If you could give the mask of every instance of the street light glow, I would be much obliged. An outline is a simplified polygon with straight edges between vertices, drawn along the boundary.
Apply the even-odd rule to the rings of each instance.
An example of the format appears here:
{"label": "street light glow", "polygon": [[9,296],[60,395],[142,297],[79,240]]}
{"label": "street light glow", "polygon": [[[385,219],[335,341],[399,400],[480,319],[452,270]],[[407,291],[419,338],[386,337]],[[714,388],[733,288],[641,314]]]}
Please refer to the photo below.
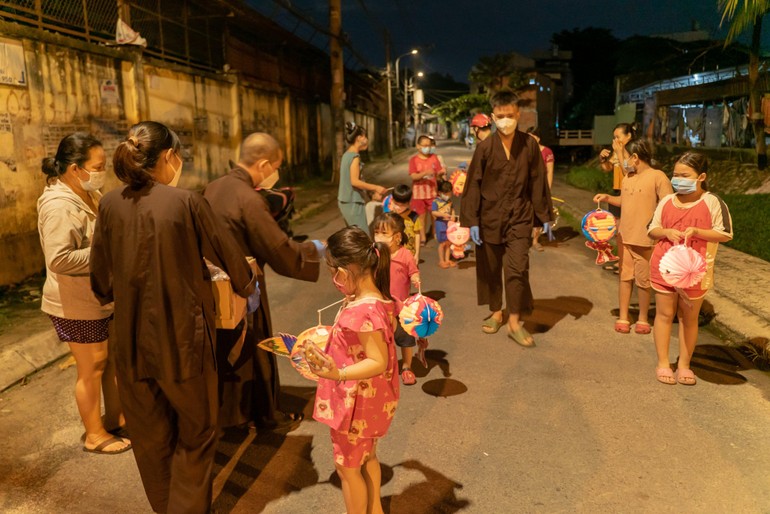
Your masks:
{"label": "street light glow", "polygon": [[418,53],[418,49],[412,49],[410,53],[413,55],[419,54]]}
{"label": "street light glow", "polygon": [[424,73],[422,72],[418,72],[417,75],[419,77],[423,77],[424,75]]}

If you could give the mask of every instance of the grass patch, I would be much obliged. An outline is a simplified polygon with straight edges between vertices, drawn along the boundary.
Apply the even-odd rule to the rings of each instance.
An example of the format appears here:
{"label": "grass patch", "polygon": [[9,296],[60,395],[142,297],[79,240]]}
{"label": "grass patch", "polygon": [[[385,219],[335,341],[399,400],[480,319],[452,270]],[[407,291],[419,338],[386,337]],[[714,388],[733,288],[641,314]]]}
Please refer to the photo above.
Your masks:
{"label": "grass patch", "polygon": [[567,183],[572,186],[597,193],[613,193],[613,176],[612,172],[604,172],[596,167],[584,166],[577,166],[570,169],[566,177]]}
{"label": "grass patch", "polygon": [[770,261],[770,216],[770,194],[739,195],[735,194],[719,195],[727,205],[730,211],[733,223],[734,238],[726,244],[732,248],[765,260]]}

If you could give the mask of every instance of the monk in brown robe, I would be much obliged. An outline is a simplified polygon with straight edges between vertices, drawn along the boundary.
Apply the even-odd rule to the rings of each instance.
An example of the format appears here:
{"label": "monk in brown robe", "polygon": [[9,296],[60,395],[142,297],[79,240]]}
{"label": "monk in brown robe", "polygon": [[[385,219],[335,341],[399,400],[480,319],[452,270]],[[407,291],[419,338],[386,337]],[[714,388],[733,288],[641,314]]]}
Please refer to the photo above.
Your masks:
{"label": "monk in brown robe", "polygon": [[229,274],[234,291],[245,298],[255,290],[255,277],[233,238],[217,222],[210,207],[200,194],[175,187],[182,169],[181,144],[176,134],[158,122],[141,122],[130,129],[128,139],[119,144],[114,155],[114,172],[126,187],[108,192],[101,200],[90,256],[91,287],[102,305],[114,301],[114,332],[109,353],[115,357],[119,393],[142,482],[153,511],[164,513],[209,513],[212,499],[212,474],[217,436],[217,377],[214,354],[215,308],[211,283],[204,256]]}
{"label": "monk in brown robe", "polygon": [[[507,320],[508,336],[518,344],[529,347],[534,345],[534,339],[520,323],[520,317],[533,311],[533,298],[529,282],[529,251],[534,222],[547,226],[553,221],[552,206],[544,163],[536,141],[516,128],[520,114],[517,95],[508,91],[500,91],[492,97],[493,118],[498,131],[479,143],[473,155],[461,201],[461,225],[471,228],[471,237],[476,245],[476,269],[478,305],[489,305],[492,314],[481,323],[484,333],[496,333]],[[504,322],[502,297],[504,289],[508,318]]]}
{"label": "monk in brown robe", "polygon": [[258,279],[260,290],[260,306],[256,312],[247,316],[247,330],[244,343],[238,348],[242,327],[231,330],[218,330],[218,370],[220,377],[220,393],[222,404],[220,411],[220,425],[224,427],[252,422],[262,428],[285,428],[302,419],[301,413],[284,413],[279,410],[278,399],[280,385],[275,355],[256,348],[258,341],[273,336],[267,287],[263,270],[266,264],[281,275],[307,281],[318,281],[322,245],[319,241],[295,242],[284,233],[272,216],[267,203],[256,187],[271,188],[278,179],[283,157],[279,144],[272,136],[264,133],[252,133],[242,142],[238,164],[226,175],[210,183],[203,194],[216,214],[239,244],[241,255],[254,257],[258,264]]}

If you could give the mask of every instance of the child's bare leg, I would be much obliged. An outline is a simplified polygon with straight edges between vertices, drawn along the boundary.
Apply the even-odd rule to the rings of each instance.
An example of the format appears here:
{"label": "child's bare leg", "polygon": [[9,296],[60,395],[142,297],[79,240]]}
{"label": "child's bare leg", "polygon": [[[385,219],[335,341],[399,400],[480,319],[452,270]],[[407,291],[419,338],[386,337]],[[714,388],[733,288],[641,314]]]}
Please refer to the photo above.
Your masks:
{"label": "child's bare leg", "polygon": [[451,248],[451,243],[447,241],[444,241],[446,242],[442,243],[444,250],[444,260],[447,262],[451,262],[450,260]]}
{"label": "child's bare leg", "polygon": [[336,471],[341,480],[342,490],[346,508],[346,514],[365,514],[367,511],[367,485],[361,472],[361,468],[350,468],[335,464]]}
{"label": "child's bare leg", "polygon": [[379,461],[376,454],[369,458],[362,468],[362,474],[366,484],[367,490],[367,514],[383,514],[383,510],[381,500],[381,470]]}
{"label": "child's bare leg", "polygon": [[629,311],[630,303],[633,287],[633,281],[627,281],[621,280],[619,283],[619,320],[629,320]]}
{"label": "child's bare leg", "polygon": [[428,218],[426,213],[418,215],[421,223],[420,233],[421,237],[421,245],[425,245],[426,241],[427,225]]}
{"label": "child's bare leg", "polygon": [[439,260],[439,265],[443,264],[445,261],[444,255],[445,255],[444,249],[443,247],[443,243],[439,244],[437,249]]}
{"label": "child's bare leg", "polygon": [[653,330],[653,335],[658,359],[657,368],[670,368],[669,350],[672,325],[676,311],[677,297],[676,293],[656,293],[656,315]]}
{"label": "child's bare leg", "polygon": [[677,364],[677,369],[689,369],[693,353],[697,342],[698,332],[698,319],[701,306],[703,302],[703,298],[696,300],[691,300],[692,307],[688,307],[682,300],[679,300],[679,306],[678,310],[679,322],[682,328],[680,332],[681,337],[679,343],[679,356]]}
{"label": "child's bare leg", "polygon": [[411,369],[412,360],[413,356],[413,347],[401,347],[402,359],[402,369]]}
{"label": "child's bare leg", "polygon": [[639,313],[638,322],[648,322],[649,309],[651,298],[651,288],[642,288],[637,286],[637,292],[639,303]]}

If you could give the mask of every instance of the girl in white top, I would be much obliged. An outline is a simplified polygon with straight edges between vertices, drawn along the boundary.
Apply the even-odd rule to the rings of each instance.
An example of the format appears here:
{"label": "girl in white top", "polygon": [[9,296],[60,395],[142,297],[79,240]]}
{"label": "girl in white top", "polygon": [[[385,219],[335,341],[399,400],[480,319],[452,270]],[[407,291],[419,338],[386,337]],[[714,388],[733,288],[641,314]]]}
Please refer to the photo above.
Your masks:
{"label": "girl in white top", "polygon": [[[108,325],[112,317],[112,304],[102,306],[91,291],[89,272],[90,247],[98,210],[99,190],[104,185],[106,158],[101,143],[90,134],[76,133],[64,138],[60,143],[55,157],[44,158],[42,166],[48,184],[38,201],[38,228],[46,265],[46,279],[43,289],[42,310],[50,316],[60,340],[68,343],[76,362],[77,372],[75,395],[78,410],[85,427],[84,451],[107,454],[120,453],[132,448],[129,439],[109,433],[105,425],[114,433],[126,433],[122,428],[124,421],[118,397],[114,368],[108,365]],[[101,399],[104,392],[105,417],[104,424],[101,416]]]}

